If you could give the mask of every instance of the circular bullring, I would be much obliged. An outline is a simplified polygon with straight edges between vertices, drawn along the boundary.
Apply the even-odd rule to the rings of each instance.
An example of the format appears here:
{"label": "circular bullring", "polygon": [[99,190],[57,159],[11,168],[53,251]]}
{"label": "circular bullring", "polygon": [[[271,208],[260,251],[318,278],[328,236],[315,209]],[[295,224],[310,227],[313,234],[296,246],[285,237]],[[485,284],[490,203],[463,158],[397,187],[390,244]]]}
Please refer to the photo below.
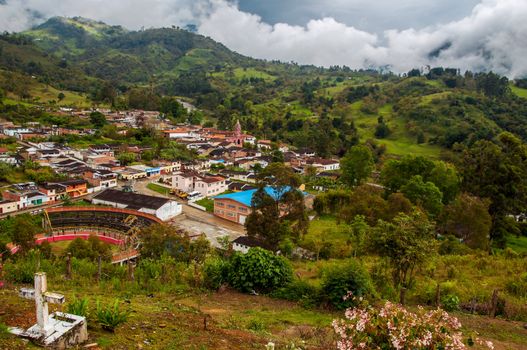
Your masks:
{"label": "circular bullring", "polygon": [[[122,262],[138,256],[137,248],[136,233],[142,229],[153,224],[159,224],[163,222],[155,216],[132,209],[123,209],[110,207],[94,206],[73,206],[71,207],[58,207],[46,209],[44,213],[45,217],[44,224],[47,233],[36,236],[36,243],[41,244],[45,241],[52,243],[64,241],[71,241],[78,238],[87,239],[93,235],[97,236],[100,240],[106,243],[120,246],[123,251],[114,255],[113,262]],[[16,254],[17,247],[11,245],[11,252]]]}

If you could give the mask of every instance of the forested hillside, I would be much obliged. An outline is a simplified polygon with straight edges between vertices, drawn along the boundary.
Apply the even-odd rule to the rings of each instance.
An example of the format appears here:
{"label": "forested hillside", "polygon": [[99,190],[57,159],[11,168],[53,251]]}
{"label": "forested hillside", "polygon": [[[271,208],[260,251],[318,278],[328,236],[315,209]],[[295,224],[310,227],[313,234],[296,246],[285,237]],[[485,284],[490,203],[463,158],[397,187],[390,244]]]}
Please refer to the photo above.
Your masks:
{"label": "forested hillside", "polygon": [[167,28],[133,31],[82,18],[62,18],[56,17],[29,31],[19,34],[4,34],[0,39],[0,83],[5,96],[30,105],[55,102],[54,95],[63,91],[67,98],[57,102],[63,105],[80,105],[101,104],[118,108],[160,109],[162,96],[187,97],[204,111],[205,120],[223,128],[231,128],[239,118],[243,128],[259,137],[289,143],[297,147],[312,147],[322,156],[343,155],[346,149],[361,141],[367,142],[381,154],[386,152],[394,155],[417,154],[439,158],[444,151],[456,149],[456,145],[470,145],[481,139],[491,139],[503,131],[510,131],[525,140],[527,136],[527,92],[525,80],[512,81],[491,73],[462,73],[455,69],[432,68],[424,71],[414,70],[402,76],[372,71],[354,71],[346,67],[334,67],[327,69],[251,59],[233,52],[210,39],[179,28]]}

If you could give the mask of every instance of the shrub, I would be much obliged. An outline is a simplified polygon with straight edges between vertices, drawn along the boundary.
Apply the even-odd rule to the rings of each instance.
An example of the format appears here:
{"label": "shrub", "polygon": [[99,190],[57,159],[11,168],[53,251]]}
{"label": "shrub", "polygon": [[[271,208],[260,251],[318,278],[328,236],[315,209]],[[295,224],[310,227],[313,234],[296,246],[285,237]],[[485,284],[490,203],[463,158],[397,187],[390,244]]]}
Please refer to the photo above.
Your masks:
{"label": "shrub", "polygon": [[266,327],[263,321],[258,319],[252,319],[248,322],[247,329],[257,332],[261,332],[266,330]]}
{"label": "shrub", "polygon": [[288,282],[292,279],[292,269],[290,264],[284,257],[276,256],[269,251],[259,248],[251,248],[247,254],[235,253],[231,259],[231,267],[229,273],[229,283],[235,288],[243,292],[251,292],[253,291],[267,293],[272,291]]}
{"label": "shrub", "polygon": [[287,300],[292,301],[300,302],[303,306],[307,307],[311,307],[317,305],[320,301],[320,290],[306,281],[300,279],[296,279],[289,283],[285,286],[278,289],[272,293],[273,297]]}
{"label": "shrub", "polygon": [[450,294],[449,294],[442,297],[441,300],[442,307],[448,312],[455,311],[459,310],[460,303],[460,299],[456,295]]}
{"label": "shrub", "polygon": [[41,253],[37,250],[31,250],[26,256],[20,256],[20,258],[14,257],[17,260],[9,260],[4,266],[4,272],[6,280],[16,283],[34,284],[34,275],[36,271],[46,272],[49,278],[50,277],[56,274],[56,268],[62,267],[58,264],[53,265],[51,261],[41,258]]}
{"label": "shrub", "polygon": [[362,265],[355,260],[351,260],[346,266],[342,267],[341,266],[328,269],[323,275],[322,282],[322,288],[323,298],[332,306],[337,309],[344,309],[353,305],[356,299],[350,298],[344,299],[344,297],[350,293],[357,297],[368,296],[374,295],[374,288],[368,273]]}
{"label": "shrub", "polygon": [[220,258],[214,258],[205,260],[204,271],[204,282],[206,287],[210,289],[215,290],[219,289],[222,284],[228,282],[228,279],[230,267],[229,263],[225,260]]}
{"label": "shrub", "polygon": [[506,283],[506,291],[512,295],[520,297],[527,297],[527,273],[523,273],[520,277],[521,278],[514,278],[510,280]]}
{"label": "shrub", "polygon": [[[387,302],[382,308],[378,309],[366,305],[346,310],[345,320],[334,320],[332,324],[337,337],[337,348],[342,350],[347,349],[446,349],[459,350],[467,348],[463,342],[464,336],[460,330],[462,326],[457,319],[441,309],[426,311],[420,307],[415,314],[400,306]],[[494,344],[467,337],[466,342],[470,345],[477,343],[492,349]]]}
{"label": "shrub", "polygon": [[74,298],[71,302],[67,304],[66,311],[67,313],[84,317],[88,317],[88,308],[89,300],[86,298],[76,299],[78,298]]}
{"label": "shrub", "polygon": [[117,327],[121,324],[127,321],[129,315],[129,311],[121,311],[119,307],[119,300],[115,300],[114,304],[103,307],[101,306],[99,301],[97,301],[96,317],[98,321],[102,328],[109,331],[114,332]]}

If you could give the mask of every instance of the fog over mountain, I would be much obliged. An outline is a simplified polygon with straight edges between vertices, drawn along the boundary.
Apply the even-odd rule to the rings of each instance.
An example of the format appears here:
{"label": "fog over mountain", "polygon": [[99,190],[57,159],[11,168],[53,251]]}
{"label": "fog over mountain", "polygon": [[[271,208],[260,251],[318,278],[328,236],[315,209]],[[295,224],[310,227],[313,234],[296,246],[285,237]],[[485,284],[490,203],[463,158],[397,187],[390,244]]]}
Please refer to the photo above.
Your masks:
{"label": "fog over mountain", "polygon": [[[223,0],[114,0],[110,1],[94,0],[74,1],[68,0],[0,0],[0,30],[21,31],[41,22],[52,16],[81,16],[124,26],[131,29],[177,25],[196,24],[199,32],[223,43],[230,48],[248,56],[324,66],[345,65],[355,68],[386,67],[396,72],[405,72],[412,68],[439,65],[479,71],[493,71],[513,77],[527,76],[527,0],[472,0],[460,5],[453,1],[436,2],[411,0],[401,1],[395,7],[393,1],[382,0],[370,5],[365,0],[336,1],[326,7],[323,0],[268,2],[265,13],[261,2],[257,7],[253,1],[236,2]],[[476,4],[470,11],[467,6],[471,1]],[[291,9],[289,16],[282,14]],[[405,22],[413,27],[404,27]],[[281,19],[290,21],[281,23]]]}

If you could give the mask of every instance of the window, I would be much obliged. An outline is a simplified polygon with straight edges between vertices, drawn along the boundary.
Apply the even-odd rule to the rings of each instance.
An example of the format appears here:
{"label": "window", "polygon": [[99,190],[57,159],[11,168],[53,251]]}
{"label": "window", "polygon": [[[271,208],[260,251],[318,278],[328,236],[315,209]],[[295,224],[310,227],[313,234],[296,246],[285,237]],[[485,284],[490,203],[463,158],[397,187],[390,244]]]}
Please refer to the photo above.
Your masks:
{"label": "window", "polygon": [[234,205],[229,204],[227,207],[230,209],[234,209],[237,207]]}
{"label": "window", "polygon": [[226,214],[230,217],[235,217],[235,213],[229,212]]}
{"label": "window", "polygon": [[238,207],[239,211],[243,212],[247,212],[247,208],[245,207],[239,207],[239,209]]}
{"label": "window", "polygon": [[218,202],[216,203],[218,207],[224,207],[224,203],[220,202]]}

